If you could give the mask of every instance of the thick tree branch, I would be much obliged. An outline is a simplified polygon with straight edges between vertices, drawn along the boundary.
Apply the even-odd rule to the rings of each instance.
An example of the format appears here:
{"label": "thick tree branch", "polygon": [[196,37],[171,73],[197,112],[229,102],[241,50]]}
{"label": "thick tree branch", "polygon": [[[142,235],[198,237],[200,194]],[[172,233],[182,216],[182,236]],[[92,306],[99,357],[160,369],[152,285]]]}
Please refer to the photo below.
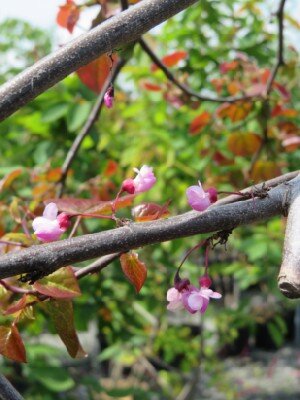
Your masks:
{"label": "thick tree branch", "polygon": [[74,263],[118,252],[125,252],[143,246],[198,234],[233,229],[238,226],[268,219],[274,216],[283,214],[285,209],[285,198],[288,190],[294,190],[294,186],[300,186],[300,178],[296,177],[288,183],[280,185],[269,191],[268,196],[262,199],[257,198],[225,205],[216,205],[202,213],[192,211],[169,219],[142,223],[129,223],[123,227],[94,234],[90,234],[57,242],[35,246],[16,253],[4,255],[0,259],[0,279],[7,277],[26,273],[47,275],[59,268]]}
{"label": "thick tree branch", "polygon": [[101,55],[105,53],[121,47],[137,40],[143,34],[164,21],[197,2],[197,0],[144,0],[129,9],[107,20],[87,33],[83,34],[57,51],[44,58],[8,82],[0,88],[0,121],[4,119],[19,109],[33,99],[60,81],[72,72],[94,60]]}
{"label": "thick tree branch", "polygon": [[278,285],[280,290],[286,297],[293,298],[300,298],[300,185],[293,188],[295,189],[288,191],[286,201],[290,204],[289,209],[285,237],[282,263],[278,278]]}
{"label": "thick tree branch", "polygon": [[0,400],[24,400],[22,396],[21,396],[11,384],[1,373],[0,376]]}
{"label": "thick tree branch", "polygon": [[120,60],[113,69],[111,75],[109,76],[104,84],[102,89],[85,124],[79,133],[76,137],[72,145],[67,154],[66,158],[62,167],[62,173],[58,188],[58,197],[61,197],[63,193],[66,179],[69,169],[84,139],[89,133],[94,124],[99,117],[102,109],[104,96],[109,85],[115,81],[125,63],[125,60]]}

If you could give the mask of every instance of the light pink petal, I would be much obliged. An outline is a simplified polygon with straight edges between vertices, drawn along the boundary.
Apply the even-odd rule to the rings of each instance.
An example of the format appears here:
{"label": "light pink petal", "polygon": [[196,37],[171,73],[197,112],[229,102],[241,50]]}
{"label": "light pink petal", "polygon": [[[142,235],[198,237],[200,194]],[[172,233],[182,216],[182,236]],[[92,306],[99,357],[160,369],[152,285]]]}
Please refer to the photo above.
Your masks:
{"label": "light pink petal", "polygon": [[213,292],[211,296],[210,297],[215,299],[219,299],[222,298],[222,294],[221,294],[217,292]]}
{"label": "light pink petal", "polygon": [[38,239],[44,242],[48,242],[57,240],[61,236],[64,231],[59,227],[59,224],[57,220],[52,221],[46,218],[42,217],[39,217],[35,218],[32,224],[34,231],[35,235],[39,238]]}
{"label": "light pink petal", "polygon": [[176,301],[181,299],[181,297],[182,297],[180,292],[175,288],[170,288],[167,292],[167,301]]}
{"label": "light pink petal", "polygon": [[183,308],[183,305],[181,301],[172,301],[167,305],[167,309],[171,311],[179,310]]}
{"label": "light pink petal", "polygon": [[208,298],[212,298],[219,299],[223,296],[217,292],[213,292],[211,289],[205,288],[201,288],[200,291],[202,295]]}
{"label": "light pink petal", "polygon": [[139,170],[135,168],[134,170],[137,174],[137,175],[133,180],[135,189],[135,193],[141,193],[146,191],[152,188],[156,181],[156,178],[153,172],[153,168],[146,165],[145,165],[143,166],[142,166],[140,170]]}
{"label": "light pink petal", "polygon": [[200,293],[193,293],[189,295],[187,301],[190,308],[195,311],[201,310],[201,308],[203,304],[203,298]]}
{"label": "light pink petal", "polygon": [[198,186],[192,186],[188,188],[187,187],[186,194],[189,205],[195,210],[198,211],[203,211],[209,207],[211,203],[209,198],[209,194],[203,191],[202,187]]}
{"label": "light pink petal", "polygon": [[58,212],[58,209],[56,204],[54,203],[49,203],[45,208],[43,213],[43,217],[49,220],[55,220],[57,216]]}

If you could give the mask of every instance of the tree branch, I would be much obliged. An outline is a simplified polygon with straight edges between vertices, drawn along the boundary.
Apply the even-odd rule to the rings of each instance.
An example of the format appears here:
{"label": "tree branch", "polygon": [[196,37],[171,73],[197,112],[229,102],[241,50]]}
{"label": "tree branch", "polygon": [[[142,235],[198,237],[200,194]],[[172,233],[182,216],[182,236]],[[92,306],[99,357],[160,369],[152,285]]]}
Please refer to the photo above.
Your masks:
{"label": "tree branch", "polygon": [[1,374],[0,375],[0,400],[24,400],[24,399],[16,390],[6,378]]}
{"label": "tree branch", "polygon": [[62,173],[58,188],[58,197],[61,197],[64,191],[65,182],[70,167],[84,139],[89,133],[94,124],[99,117],[103,104],[103,99],[109,85],[115,81],[125,63],[125,60],[120,60],[113,69],[111,74],[107,79],[103,86],[102,90],[97,99],[84,126],[76,137],[70,149],[69,150],[63,165],[62,168]]}
{"label": "tree branch", "polygon": [[0,279],[26,273],[47,275],[59,268],[74,263],[118,252],[125,252],[139,247],[203,233],[208,233],[223,230],[230,230],[242,225],[264,220],[284,213],[283,205],[287,189],[291,190],[300,185],[300,178],[296,177],[288,183],[280,185],[269,191],[267,197],[247,200],[225,205],[213,205],[206,211],[201,213],[193,211],[163,220],[140,223],[129,223],[122,227],[98,233],[85,235],[52,243],[34,246],[19,252],[5,255],[0,258]]}
{"label": "tree branch", "polygon": [[277,19],[278,23],[278,43],[277,56],[277,60],[276,64],[275,64],[267,82],[266,89],[266,94],[267,96],[271,93],[273,83],[275,79],[280,66],[284,65],[284,57],[283,53],[284,47],[284,28],[283,24],[284,14],[284,8],[286,0],[281,0],[277,11],[276,14]]}
{"label": "tree branch", "polygon": [[289,209],[286,228],[282,263],[278,278],[278,285],[280,290],[286,297],[293,298],[300,298],[300,186],[296,186],[293,190],[287,192],[287,199],[286,197],[287,204],[290,204]]}
{"label": "tree branch", "polygon": [[72,72],[94,60],[101,55],[128,44],[137,40],[143,34],[164,21],[197,2],[197,0],[143,0],[129,9],[109,19],[85,34],[83,34],[57,51],[44,58],[5,84],[0,89],[0,121],[4,119],[64,78]]}
{"label": "tree branch", "polygon": [[250,95],[232,96],[221,98],[223,97],[216,97],[206,96],[199,94],[177,80],[175,76],[172,73],[155,54],[144,40],[142,37],[138,42],[142,48],[148,55],[151,59],[165,75],[167,79],[171,82],[189,97],[193,97],[201,101],[215,102],[220,103],[233,103],[238,101],[247,100],[259,100],[261,96],[254,95],[256,96]]}

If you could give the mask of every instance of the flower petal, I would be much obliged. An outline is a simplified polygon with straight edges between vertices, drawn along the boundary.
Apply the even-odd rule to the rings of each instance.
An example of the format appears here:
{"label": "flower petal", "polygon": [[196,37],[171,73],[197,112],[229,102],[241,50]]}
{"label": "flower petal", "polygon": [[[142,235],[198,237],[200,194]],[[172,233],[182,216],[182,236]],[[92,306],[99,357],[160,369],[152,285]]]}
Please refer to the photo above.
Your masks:
{"label": "flower petal", "polygon": [[43,217],[49,220],[55,220],[57,216],[58,212],[58,209],[56,204],[52,202],[47,205],[46,206],[43,213]]}
{"label": "flower petal", "polygon": [[174,288],[170,288],[167,292],[167,301],[175,301],[180,300],[182,296],[181,295],[181,294],[177,289],[173,287]]}
{"label": "flower petal", "polygon": [[197,293],[191,293],[188,297],[187,302],[190,308],[195,311],[201,310],[201,309],[203,305],[203,298],[199,292]]}

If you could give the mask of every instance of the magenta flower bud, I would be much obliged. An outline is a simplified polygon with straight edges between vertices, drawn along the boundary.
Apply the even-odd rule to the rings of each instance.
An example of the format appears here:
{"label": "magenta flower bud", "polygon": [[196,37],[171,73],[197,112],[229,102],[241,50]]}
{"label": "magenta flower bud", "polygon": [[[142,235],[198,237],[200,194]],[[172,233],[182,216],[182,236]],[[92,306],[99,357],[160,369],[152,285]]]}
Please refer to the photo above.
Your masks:
{"label": "magenta flower bud", "polygon": [[42,217],[37,217],[33,220],[32,224],[34,232],[38,239],[44,242],[51,242],[59,239],[59,238],[67,229],[70,223],[69,218],[65,213],[60,214],[57,218],[58,210],[56,203],[49,203],[45,208],[44,212]]}
{"label": "magenta flower bud", "polygon": [[209,277],[210,276],[205,275],[199,278],[199,283],[200,287],[207,288],[211,287],[212,281]]}
{"label": "magenta flower bud", "polygon": [[136,167],[134,170],[137,174],[137,175],[133,180],[135,189],[135,193],[141,193],[147,191],[152,188],[156,181],[156,178],[153,172],[153,168],[146,165],[143,165],[139,171]]}
{"label": "magenta flower bud", "polygon": [[66,231],[69,227],[71,223],[70,218],[68,214],[64,212],[63,212],[57,216],[57,221],[58,219],[59,226],[62,230]]}
{"label": "magenta flower bud", "polygon": [[134,194],[135,192],[134,180],[132,179],[127,179],[123,181],[122,186],[122,191],[124,191],[130,194]]}
{"label": "magenta flower bud", "polygon": [[104,104],[105,104],[107,108],[112,108],[114,103],[114,88],[111,84],[107,90],[104,96]]}
{"label": "magenta flower bud", "polygon": [[215,203],[216,202],[218,198],[218,194],[217,190],[213,187],[212,188],[208,188],[206,192],[209,194],[209,198],[211,202],[211,203]]}
{"label": "magenta flower bud", "polygon": [[181,292],[186,289],[187,290],[190,284],[190,280],[188,279],[180,279],[180,280],[175,283],[174,282],[174,287],[180,292]]}

